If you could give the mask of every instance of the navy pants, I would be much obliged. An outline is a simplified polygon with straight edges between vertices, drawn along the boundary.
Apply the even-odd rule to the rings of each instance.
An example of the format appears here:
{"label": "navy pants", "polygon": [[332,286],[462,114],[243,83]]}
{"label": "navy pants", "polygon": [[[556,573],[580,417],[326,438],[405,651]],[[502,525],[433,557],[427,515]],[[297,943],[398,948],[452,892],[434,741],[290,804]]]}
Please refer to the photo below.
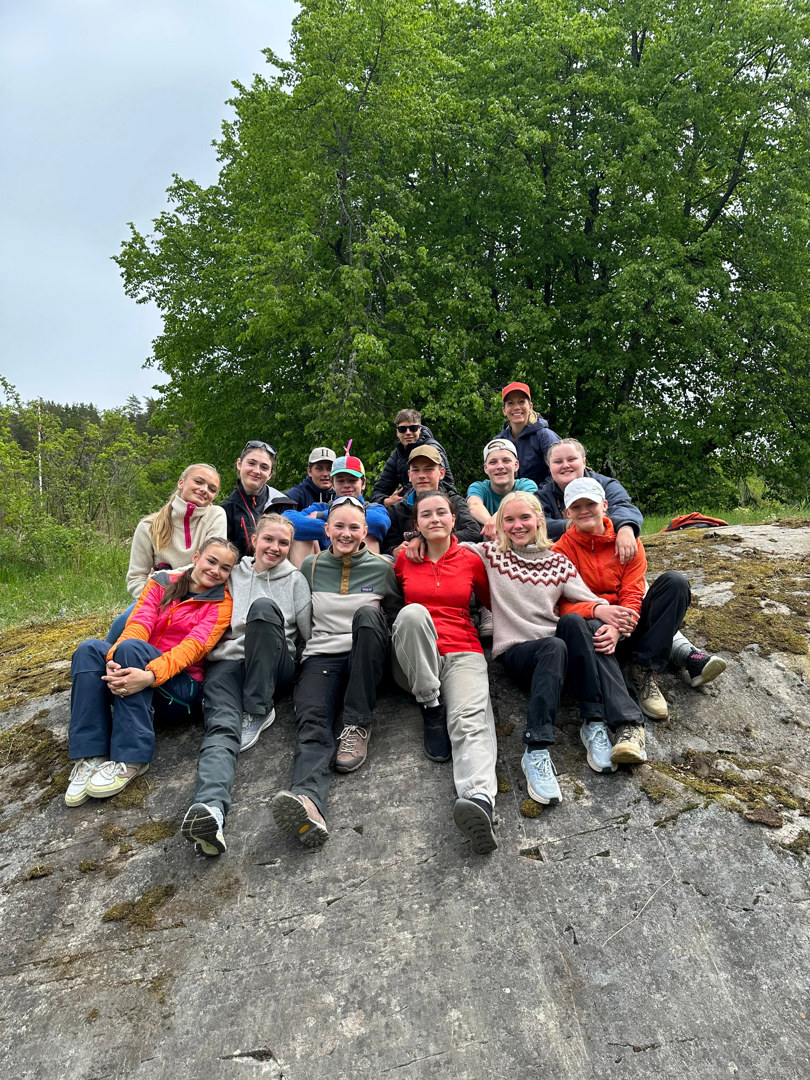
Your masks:
{"label": "navy pants", "polygon": [[[131,763],[151,762],[153,756],[155,740],[153,722],[155,711],[163,718],[172,719],[189,715],[191,708],[201,697],[202,684],[182,671],[157,688],[149,687],[137,693],[124,696],[113,696],[101,678],[106,672],[106,656],[111,643],[92,638],[82,643],[73,655],[71,666],[71,716],[69,728],[69,755],[71,759],[100,756],[116,761]],[[155,646],[137,639],[128,639],[120,643],[115,652],[115,661],[123,667],[145,668],[148,663],[162,654]]]}

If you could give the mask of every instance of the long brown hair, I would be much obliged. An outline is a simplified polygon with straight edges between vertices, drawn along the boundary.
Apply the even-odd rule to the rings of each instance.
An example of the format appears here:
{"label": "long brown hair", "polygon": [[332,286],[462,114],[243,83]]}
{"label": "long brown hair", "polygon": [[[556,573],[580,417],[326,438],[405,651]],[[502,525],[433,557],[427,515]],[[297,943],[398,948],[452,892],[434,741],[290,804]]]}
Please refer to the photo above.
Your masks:
{"label": "long brown hair", "polygon": [[[150,538],[156,552],[162,550],[170,544],[173,536],[172,507],[173,501],[177,493],[177,486],[175,490],[167,503],[151,517],[150,530]],[[210,469],[221,483],[220,475],[215,467],[209,464],[200,462],[189,465],[180,475],[178,483],[186,478],[191,471],[200,468]]]}
{"label": "long brown hair", "polygon": [[[183,598],[190,591],[191,577],[195,564],[186,569],[181,575],[170,583],[165,590],[159,606],[164,609],[174,602]],[[195,554],[202,554],[209,547],[215,544],[227,548],[238,559],[240,554],[238,548],[224,537],[208,537]]]}
{"label": "long brown hair", "polygon": [[[428,498],[437,496],[443,499],[448,506],[454,518],[457,516],[452,502],[448,494],[442,491],[435,490],[418,493],[414,499],[412,510],[412,523],[411,527],[412,531],[418,531],[417,523],[418,513],[418,507],[422,501]],[[455,525],[452,531],[455,535]]]}

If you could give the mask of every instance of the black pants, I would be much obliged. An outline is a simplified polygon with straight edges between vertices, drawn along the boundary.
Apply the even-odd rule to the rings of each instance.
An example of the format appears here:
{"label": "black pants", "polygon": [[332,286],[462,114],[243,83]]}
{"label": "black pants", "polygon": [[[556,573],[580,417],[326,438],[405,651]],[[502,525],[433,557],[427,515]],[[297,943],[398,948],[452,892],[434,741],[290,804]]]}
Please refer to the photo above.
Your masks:
{"label": "black pants", "polygon": [[598,620],[586,620],[576,614],[568,614],[559,619],[555,638],[544,638],[514,645],[503,654],[501,659],[508,674],[518,684],[529,690],[526,730],[523,735],[523,743],[547,746],[554,742],[554,726],[563,685],[566,679],[576,695],[582,720],[603,720],[613,729],[624,723],[643,724],[643,716],[629,695],[616,657],[595,652],[592,635],[603,624]]}
{"label": "black pants", "polygon": [[382,678],[391,635],[385,617],[379,609],[369,606],[356,610],[352,624],[352,650],[346,654],[310,656],[304,661],[294,697],[298,729],[295,749],[291,789],[294,793],[308,796],[324,815],[332,776],[332,766],[336,752],[335,722],[342,700],[344,725],[371,726],[377,687]]}
{"label": "black pants", "polygon": [[222,660],[209,662],[204,680],[204,715],[205,731],[198,764],[194,801],[218,806],[226,816],[229,811],[237,761],[240,751],[243,712],[259,715],[270,713],[275,693],[289,686],[294,677],[295,665],[287,646],[282,612],[272,599],[262,597],[251,603],[246,622],[244,660]]}
{"label": "black pants", "polygon": [[672,648],[672,639],[680,627],[691,599],[691,592],[688,580],[678,572],[669,571],[660,575],[649,588],[643,599],[639,621],[632,635],[625,641],[621,643],[618,651],[621,658],[659,672],[667,666]]}

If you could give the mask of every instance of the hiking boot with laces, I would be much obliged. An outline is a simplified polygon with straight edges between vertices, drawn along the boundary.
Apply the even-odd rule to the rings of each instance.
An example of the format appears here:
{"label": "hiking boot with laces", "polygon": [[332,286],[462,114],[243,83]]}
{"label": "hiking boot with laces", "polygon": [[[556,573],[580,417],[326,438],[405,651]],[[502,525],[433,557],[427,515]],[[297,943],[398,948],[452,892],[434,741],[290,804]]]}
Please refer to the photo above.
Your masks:
{"label": "hiking boot with laces", "polygon": [[118,762],[109,760],[100,766],[87,783],[86,791],[89,796],[95,798],[106,798],[117,794],[133,780],[147,771],[150,763],[136,763]]}
{"label": "hiking boot with laces", "polygon": [[637,663],[630,665],[629,676],[632,684],[635,688],[639,705],[645,716],[657,720],[666,720],[668,716],[668,705],[658,685],[656,672]]}
{"label": "hiking boot with laces", "polygon": [[606,725],[604,721],[597,720],[583,723],[580,729],[580,737],[586,749],[588,764],[592,770],[600,773],[608,771],[615,772],[618,766],[611,760],[611,744]]}
{"label": "hiking boot with laces", "polygon": [[521,762],[521,766],[526,777],[529,797],[542,805],[553,805],[561,802],[561,793],[556,776],[556,772],[547,749],[538,749],[532,750],[526,749]]}
{"label": "hiking boot with laces", "polygon": [[645,746],[645,730],[643,725],[634,725],[626,724],[620,726],[616,731],[614,744],[610,755],[613,762],[634,764],[648,761]]}
{"label": "hiking boot with laces", "polygon": [[222,810],[218,807],[200,803],[194,803],[187,812],[181,826],[182,836],[195,844],[195,849],[207,856],[212,857],[225,852],[226,848],[223,829],[224,818]]}
{"label": "hiking boot with laces", "polygon": [[698,687],[709,683],[725,671],[727,665],[723,659],[716,655],[710,655],[697,649],[685,660],[684,668],[691,686]]}
{"label": "hiking boot with laces", "polygon": [[339,772],[348,773],[356,770],[365,762],[368,750],[368,744],[370,736],[370,728],[358,725],[346,725],[341,732],[338,741],[338,747],[335,765],[335,770]]}
{"label": "hiking boot with laces", "polygon": [[257,714],[242,713],[242,719],[240,753],[252,748],[257,742],[262,732],[275,721],[275,709],[271,708],[268,714]]}
{"label": "hiking boot with laces", "polygon": [[94,757],[77,759],[74,763],[70,774],[68,786],[65,793],[65,804],[70,807],[76,807],[86,802],[90,797],[86,790],[87,785],[92,776],[106,761],[105,757],[100,756]]}
{"label": "hiking boot with laces", "polygon": [[298,795],[286,789],[277,793],[270,804],[274,820],[278,827],[289,834],[297,837],[304,846],[313,848],[322,846],[329,836],[325,820],[311,799],[303,795]]}

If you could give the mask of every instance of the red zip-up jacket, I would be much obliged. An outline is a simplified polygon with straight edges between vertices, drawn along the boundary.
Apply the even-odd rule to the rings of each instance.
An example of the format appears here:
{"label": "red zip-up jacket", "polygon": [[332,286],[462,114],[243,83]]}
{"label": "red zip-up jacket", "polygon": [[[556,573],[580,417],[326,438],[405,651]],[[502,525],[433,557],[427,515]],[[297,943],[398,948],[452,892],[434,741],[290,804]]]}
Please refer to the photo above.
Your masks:
{"label": "red zip-up jacket", "polygon": [[146,669],[155,673],[156,685],[160,685],[183,670],[197,681],[202,681],[204,674],[203,659],[222,636],[230,623],[233,601],[224,583],[172,603],[165,608],[160,607],[164,592],[171,582],[180,576],[178,572],[158,571],[147,581],[120,637],[107,652],[107,660],[112,659],[118,644],[125,639],[138,639],[149,643],[162,651],[162,655],[146,664]]}
{"label": "red zip-up jacket", "polygon": [[[576,567],[587,586],[609,604],[627,607],[640,614],[642,601],[646,591],[645,573],[648,565],[642,542],[637,540],[637,553],[629,563],[622,565],[615,553],[615,531],[609,518],[602,518],[607,529],[604,535],[594,535],[582,532],[571,526],[551,548],[567,556]],[[579,607],[564,605],[561,601],[560,609],[563,614],[567,611],[576,611]]]}

